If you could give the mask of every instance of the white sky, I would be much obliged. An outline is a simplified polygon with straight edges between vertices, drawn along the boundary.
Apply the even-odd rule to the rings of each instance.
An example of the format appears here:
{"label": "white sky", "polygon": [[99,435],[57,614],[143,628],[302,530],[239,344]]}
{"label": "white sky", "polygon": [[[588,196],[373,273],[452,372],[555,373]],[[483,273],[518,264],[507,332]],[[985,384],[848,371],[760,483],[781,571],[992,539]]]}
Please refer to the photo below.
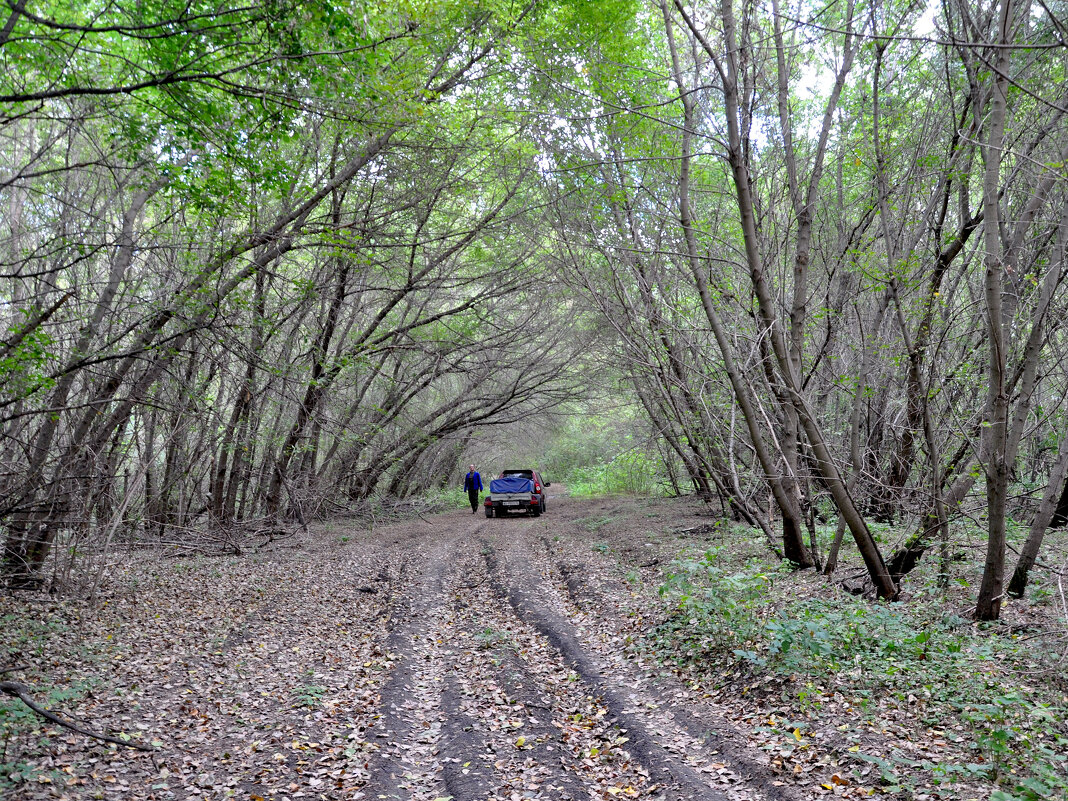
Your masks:
{"label": "white sky", "polygon": [[[802,67],[801,76],[796,88],[812,97],[824,98],[828,95],[834,82],[835,74],[832,68],[825,65],[808,64]],[[912,31],[912,36],[923,37],[933,36],[935,32],[935,18],[939,11],[939,0],[927,0],[926,8],[916,21]]]}

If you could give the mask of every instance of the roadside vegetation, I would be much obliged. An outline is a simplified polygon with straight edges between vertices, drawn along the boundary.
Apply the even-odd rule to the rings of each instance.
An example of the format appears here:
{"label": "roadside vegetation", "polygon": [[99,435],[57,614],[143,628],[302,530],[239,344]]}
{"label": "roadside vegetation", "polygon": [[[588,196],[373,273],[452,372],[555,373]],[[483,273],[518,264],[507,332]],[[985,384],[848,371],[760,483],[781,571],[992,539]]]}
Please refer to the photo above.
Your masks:
{"label": "roadside vegetation", "polygon": [[[1057,571],[1042,571],[1024,599],[1011,602],[998,623],[976,623],[969,615],[971,598],[982,571],[965,542],[980,540],[980,531],[961,532],[947,576],[940,576],[933,564],[911,576],[902,602],[875,601],[851,593],[811,571],[801,572],[747,546],[755,539],[746,527],[723,523],[712,526],[714,546],[691,546],[666,568],[659,589],[667,616],[633,646],[727,704],[743,700],[750,725],[769,734],[766,748],[776,757],[790,756],[796,766],[805,766],[807,750],[813,761],[828,758],[828,749],[843,761],[839,779],[821,790],[839,794],[865,777],[886,795],[915,798],[987,798],[1010,801],[1068,798],[1068,680],[1068,612],[1065,605],[1065,578]],[[1068,539],[1061,535],[1051,549],[1051,558],[1068,561]]]}

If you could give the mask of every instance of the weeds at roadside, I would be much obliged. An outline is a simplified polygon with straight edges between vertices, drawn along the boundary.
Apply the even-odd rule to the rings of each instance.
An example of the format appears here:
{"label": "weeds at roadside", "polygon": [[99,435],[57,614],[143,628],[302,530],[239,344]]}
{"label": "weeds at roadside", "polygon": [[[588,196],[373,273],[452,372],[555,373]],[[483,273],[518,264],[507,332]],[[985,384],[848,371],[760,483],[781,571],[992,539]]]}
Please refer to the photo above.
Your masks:
{"label": "weeds at roadside", "polygon": [[294,688],[292,693],[295,705],[310,708],[317,708],[320,706],[328,688],[312,683],[305,683]]}
{"label": "weeds at roadside", "polygon": [[766,730],[771,748],[789,756],[801,741],[803,728],[784,718],[833,719],[842,707],[849,710],[839,733],[884,730],[888,718],[913,718],[941,736],[939,748],[877,749],[858,741],[845,752],[854,772],[849,781],[876,778],[886,793],[913,793],[922,785],[950,788],[958,783],[985,785],[995,800],[1010,801],[1068,797],[1068,697],[1038,671],[1051,667],[1034,647],[1001,629],[984,629],[951,612],[938,592],[917,592],[907,604],[872,602],[844,593],[824,593],[794,601],[772,591],[787,575],[786,569],[757,560],[731,567],[723,548],[713,548],[700,555],[679,557],[667,573],[659,592],[671,609],[668,619],[649,632],[643,646],[660,661],[713,686],[749,689],[760,680],[778,686],[787,714]]}
{"label": "weeds at roadside", "polygon": [[474,636],[480,650],[492,650],[498,648],[506,648],[515,650],[515,646],[511,638],[507,633],[494,630],[488,627]]}
{"label": "weeds at roadside", "polygon": [[[0,631],[4,632],[0,645],[0,668],[27,664],[25,682],[31,686],[38,702],[47,709],[61,709],[85,697],[98,683],[92,679],[84,679],[65,686],[53,686],[37,673],[33,666],[47,663],[48,657],[54,654],[56,641],[71,637],[71,625],[59,615],[34,619],[18,614],[0,615]],[[47,724],[19,700],[6,695],[0,695],[0,794],[25,782],[54,783],[65,778],[62,774],[28,763],[22,754],[35,752],[50,741],[41,731]],[[86,650],[83,655],[93,658]]]}
{"label": "weeds at roadside", "polygon": [[582,526],[586,531],[593,532],[611,523],[617,519],[613,514],[608,516],[584,518],[576,520],[576,524]]}

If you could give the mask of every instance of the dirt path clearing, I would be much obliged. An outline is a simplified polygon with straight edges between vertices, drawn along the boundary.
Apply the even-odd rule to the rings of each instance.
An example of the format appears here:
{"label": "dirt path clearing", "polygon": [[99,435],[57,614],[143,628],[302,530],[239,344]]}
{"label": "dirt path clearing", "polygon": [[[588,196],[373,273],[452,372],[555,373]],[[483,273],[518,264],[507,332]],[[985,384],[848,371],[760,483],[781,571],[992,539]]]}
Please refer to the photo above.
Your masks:
{"label": "dirt path clearing", "polygon": [[[160,748],[151,756],[113,750],[61,733],[29,756],[51,778],[19,784],[17,798],[161,799],[398,799],[405,801],[516,799],[792,799],[720,710],[656,669],[625,658],[621,646],[654,601],[620,579],[625,570],[654,577],[662,546],[623,536],[611,558],[592,545],[588,521],[623,514],[616,502],[574,502],[557,496],[541,519],[487,519],[458,512],[362,532],[334,526],[309,539],[305,548],[266,558],[139,564],[102,612],[85,613],[78,648],[63,656],[53,682],[72,681],[82,671],[105,674],[99,687],[70,712],[103,728],[125,731]],[[598,536],[613,530],[607,521]]]}

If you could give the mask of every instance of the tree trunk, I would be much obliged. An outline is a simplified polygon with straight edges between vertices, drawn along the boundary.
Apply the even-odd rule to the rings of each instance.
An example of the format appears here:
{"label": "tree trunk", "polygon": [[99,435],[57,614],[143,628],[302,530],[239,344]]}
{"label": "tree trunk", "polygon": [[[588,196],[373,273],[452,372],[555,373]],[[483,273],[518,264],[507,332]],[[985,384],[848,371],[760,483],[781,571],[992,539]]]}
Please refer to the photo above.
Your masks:
{"label": "tree trunk", "polygon": [[1068,523],[1068,483],[1065,483],[1059,499],[1057,503],[1055,512],[1051,519],[1049,528],[1064,528]]}
{"label": "tree trunk", "polygon": [[724,365],[736,399],[749,431],[750,438],[768,484],[783,517],[783,551],[786,558],[801,567],[812,567],[812,560],[804,542],[801,515],[794,498],[777,475],[758,423],[757,413],[750,399],[748,389],[735,363],[732,347],[715,308],[698,251],[689,202],[690,133],[693,119],[693,100],[683,84],[674,41],[673,23],[665,5],[663,10],[667,35],[672,54],[675,79],[685,115],[682,136],[682,158],[680,166],[679,193],[680,222],[686,242],[688,263],[699,291],[703,308],[724,361]]}
{"label": "tree trunk", "polygon": [[780,325],[774,310],[774,300],[766,279],[764,266],[759,249],[759,242],[744,149],[741,140],[737,69],[735,61],[739,53],[735,35],[733,11],[730,0],[723,0],[721,6],[726,52],[723,62],[686,12],[680,0],[674,3],[691,31],[716,65],[721,77],[726,110],[728,159],[732,172],[747,261],[762,323],[770,338],[777,366],[811,447],[817,469],[854,537],[871,579],[880,597],[892,599],[897,597],[898,589],[889,574],[875,540],[847,490],[828,447],[824,436],[802,391],[783,340]]}
{"label": "tree trunk", "polygon": [[1049,482],[1022,549],[1007,590],[1010,596],[1018,598],[1023,597],[1027,584],[1030,571],[1037,559],[1046,531],[1059,508],[1058,496],[1063,499],[1068,490],[1065,480],[1068,475],[1068,435],[1063,435],[1056,460],[1051,471]]}
{"label": "tree trunk", "polygon": [[988,522],[987,548],[982,579],[974,614],[979,621],[999,619],[1003,593],[1006,534],[1006,509],[1010,465],[1007,460],[1008,420],[1008,399],[1006,391],[1006,340],[1002,315],[1002,252],[1000,234],[999,186],[1006,113],[1006,96],[1010,63],[1009,32],[1013,16],[1013,0],[1001,0],[998,43],[1002,46],[997,50],[992,102],[988,120],[988,133],[982,151],[984,163],[983,195],[984,201],[985,290],[988,338],[987,417],[984,437],[987,441],[986,486]]}

